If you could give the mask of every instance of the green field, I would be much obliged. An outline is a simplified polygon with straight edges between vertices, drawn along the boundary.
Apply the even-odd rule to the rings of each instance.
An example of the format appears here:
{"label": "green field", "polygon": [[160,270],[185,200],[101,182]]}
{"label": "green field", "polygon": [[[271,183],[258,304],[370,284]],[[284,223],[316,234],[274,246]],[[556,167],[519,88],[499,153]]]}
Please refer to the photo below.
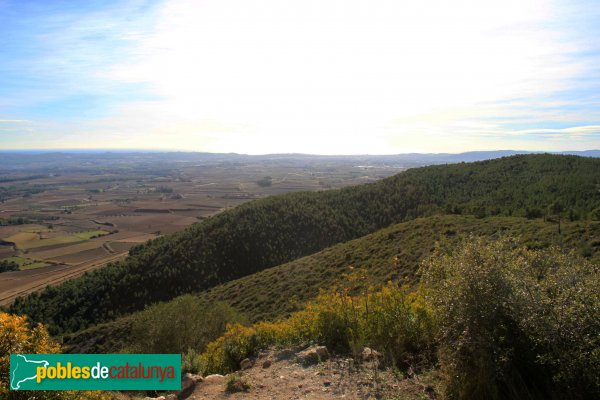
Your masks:
{"label": "green field", "polygon": [[26,270],[44,267],[49,265],[51,265],[42,261],[19,256],[13,256],[2,260],[5,261],[14,262],[18,264],[20,270]]}
{"label": "green field", "polygon": [[38,233],[28,231],[18,233],[7,238],[5,240],[15,243],[17,248],[21,250],[27,250],[50,246],[62,244],[71,244],[89,240],[94,237],[106,235],[109,233],[102,230],[94,230],[92,231],[88,231],[50,238],[45,239],[41,239]]}

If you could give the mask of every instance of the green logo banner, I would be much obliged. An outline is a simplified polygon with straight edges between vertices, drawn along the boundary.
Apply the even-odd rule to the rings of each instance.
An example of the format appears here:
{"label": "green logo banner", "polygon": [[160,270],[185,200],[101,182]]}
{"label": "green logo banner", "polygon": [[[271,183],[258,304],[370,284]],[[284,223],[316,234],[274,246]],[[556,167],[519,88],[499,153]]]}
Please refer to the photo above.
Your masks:
{"label": "green logo banner", "polygon": [[10,354],[10,390],[181,390],[181,354]]}

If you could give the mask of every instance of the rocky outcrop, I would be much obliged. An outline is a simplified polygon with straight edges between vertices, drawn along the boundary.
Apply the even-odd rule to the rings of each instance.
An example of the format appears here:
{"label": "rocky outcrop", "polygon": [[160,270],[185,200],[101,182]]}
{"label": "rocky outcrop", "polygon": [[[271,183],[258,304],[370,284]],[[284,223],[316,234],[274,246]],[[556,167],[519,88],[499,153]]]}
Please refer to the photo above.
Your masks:
{"label": "rocky outcrop", "polygon": [[330,356],[328,351],[325,346],[312,346],[303,351],[299,352],[297,355],[297,361],[302,364],[306,366],[318,363],[327,360]]}
{"label": "rocky outcrop", "polygon": [[247,358],[245,359],[243,359],[240,363],[240,368],[243,370],[251,368],[254,364],[254,363],[251,359]]}

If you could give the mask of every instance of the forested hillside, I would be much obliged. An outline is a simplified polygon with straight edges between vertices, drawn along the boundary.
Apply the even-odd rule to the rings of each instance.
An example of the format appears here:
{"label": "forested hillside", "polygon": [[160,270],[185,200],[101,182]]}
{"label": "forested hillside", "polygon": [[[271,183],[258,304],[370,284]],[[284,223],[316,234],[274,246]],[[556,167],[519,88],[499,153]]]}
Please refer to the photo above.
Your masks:
{"label": "forested hillside", "polygon": [[263,199],[242,205],[193,226],[178,234],[163,237],[133,249],[126,260],[41,292],[16,301],[11,308],[11,312],[30,315],[33,320],[48,323],[54,333],[77,330],[142,308],[146,305],[190,292],[197,292],[318,251],[332,245],[359,237],[396,223],[434,214],[473,214],[479,217],[494,215],[535,217],[547,214],[553,218],[588,219],[600,214],[600,160],[572,156],[526,155],[468,164],[445,165],[413,169],[373,184],[323,192],[290,194]]}
{"label": "forested hillside", "polygon": [[[516,238],[522,245],[535,249],[545,249],[553,245],[575,250],[577,254],[595,262],[600,261],[600,222],[584,221],[565,222],[559,235],[556,223],[545,222],[541,219],[529,219],[514,217],[491,217],[483,219],[467,216],[448,215],[421,218],[394,225],[357,239],[335,245],[311,255],[219,285],[198,294],[200,304],[212,304],[224,302],[233,306],[252,322],[279,319],[299,310],[318,296],[320,290],[329,290],[336,286],[349,286],[345,276],[357,274],[366,278],[352,282],[354,293],[371,286],[377,287],[389,281],[399,282],[410,285],[415,282],[415,274],[420,263],[430,254],[436,243],[452,248],[461,239],[472,235],[493,239],[505,236]],[[135,314],[65,337],[66,348],[73,352],[120,352],[123,347],[136,343],[145,343],[147,338],[141,338],[131,334],[131,323],[137,318]],[[171,307],[169,302],[158,305],[159,309]]]}

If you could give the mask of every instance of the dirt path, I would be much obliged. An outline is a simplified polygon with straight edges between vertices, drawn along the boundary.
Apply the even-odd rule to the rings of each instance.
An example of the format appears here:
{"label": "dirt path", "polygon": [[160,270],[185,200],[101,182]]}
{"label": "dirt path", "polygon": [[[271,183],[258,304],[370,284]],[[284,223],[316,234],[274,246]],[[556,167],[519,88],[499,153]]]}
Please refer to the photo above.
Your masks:
{"label": "dirt path", "polygon": [[0,274],[0,305],[9,305],[16,297],[25,295],[45,288],[46,286],[58,284],[70,279],[80,276],[84,273],[101,267],[110,262],[116,261],[125,257],[129,252],[122,252],[101,260],[73,266],[63,264],[21,271],[7,272]]}
{"label": "dirt path", "polygon": [[[403,374],[377,368],[375,362],[364,362],[357,366],[351,358],[336,358],[309,366],[303,366],[297,362],[296,353],[292,351],[278,351],[270,350],[263,353],[253,361],[253,365],[249,368],[227,376],[209,376],[197,384],[192,393],[184,398],[190,400],[221,400],[254,399],[258,400],[277,399],[289,400],[312,399],[330,400],[337,399],[361,400],[372,399],[386,399],[423,400],[436,398],[433,388],[426,383],[431,377],[416,376],[406,377]],[[237,381],[247,384],[247,391],[233,392],[226,390],[227,382],[232,380],[233,375]]]}

